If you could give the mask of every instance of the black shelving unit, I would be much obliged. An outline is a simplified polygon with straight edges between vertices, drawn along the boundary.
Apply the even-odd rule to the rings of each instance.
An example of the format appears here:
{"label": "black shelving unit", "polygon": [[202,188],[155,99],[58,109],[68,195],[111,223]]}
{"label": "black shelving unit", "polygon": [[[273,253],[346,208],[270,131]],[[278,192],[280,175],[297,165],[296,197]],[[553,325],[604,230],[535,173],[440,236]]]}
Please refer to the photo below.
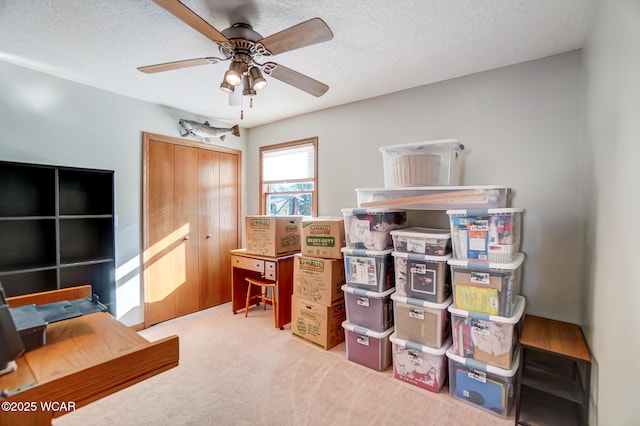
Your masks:
{"label": "black shelving unit", "polygon": [[522,350],[522,363],[519,372],[519,382],[517,392],[516,424],[528,426],[541,425],[569,425],[583,426],[588,424],[591,358],[583,335],[578,325],[526,315],[524,328],[520,339]]}
{"label": "black shelving unit", "polygon": [[0,280],[8,296],[13,296],[89,284],[111,312],[115,314],[115,245],[114,222],[114,171],[7,162],[1,161],[0,166]]}

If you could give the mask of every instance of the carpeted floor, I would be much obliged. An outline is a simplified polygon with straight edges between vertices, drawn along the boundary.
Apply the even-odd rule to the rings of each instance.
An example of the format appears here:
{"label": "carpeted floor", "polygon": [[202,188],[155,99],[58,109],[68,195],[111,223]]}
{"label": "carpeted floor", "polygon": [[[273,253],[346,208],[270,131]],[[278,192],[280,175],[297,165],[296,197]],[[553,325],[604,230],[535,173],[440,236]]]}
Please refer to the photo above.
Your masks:
{"label": "carpeted floor", "polygon": [[326,351],[292,337],[289,325],[283,331],[273,328],[272,311],[254,307],[246,319],[243,312],[233,315],[229,304],[220,306],[156,325],[139,333],[151,341],[173,334],[180,336],[180,362],[179,366],[93,403],[55,420],[56,426],[93,425],[402,425],[483,425],[500,426],[513,424],[513,416],[504,419],[450,397],[446,385],[438,395],[395,379],[392,367],[383,372],[375,371],[348,360],[344,343]]}

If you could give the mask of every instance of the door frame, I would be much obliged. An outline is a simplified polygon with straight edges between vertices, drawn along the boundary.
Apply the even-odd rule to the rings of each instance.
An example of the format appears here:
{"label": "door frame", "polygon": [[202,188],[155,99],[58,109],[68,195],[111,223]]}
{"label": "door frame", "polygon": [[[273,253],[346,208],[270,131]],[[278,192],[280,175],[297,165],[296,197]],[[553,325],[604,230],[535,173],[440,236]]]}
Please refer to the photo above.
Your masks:
{"label": "door frame", "polygon": [[[143,132],[142,187],[142,257],[141,261],[142,273],[141,273],[144,309],[144,328],[150,327],[148,311],[150,303],[147,296],[151,293],[148,288],[150,284],[147,276],[148,262],[146,258],[146,254],[149,247],[149,192],[148,184],[149,172],[148,168],[149,164],[149,146],[151,141],[179,145],[223,153],[233,154],[238,156],[237,180],[238,183],[237,188],[238,193],[237,200],[237,223],[242,225],[242,151],[236,149],[214,145],[153,133]],[[242,241],[242,226],[238,226],[237,233],[237,242]]]}

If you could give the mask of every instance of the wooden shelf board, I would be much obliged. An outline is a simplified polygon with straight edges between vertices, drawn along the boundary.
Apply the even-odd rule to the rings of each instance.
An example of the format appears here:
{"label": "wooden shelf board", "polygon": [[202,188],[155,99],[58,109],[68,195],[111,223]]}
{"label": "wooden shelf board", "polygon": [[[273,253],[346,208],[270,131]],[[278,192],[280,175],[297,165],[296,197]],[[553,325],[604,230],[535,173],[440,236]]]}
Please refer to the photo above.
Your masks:
{"label": "wooden shelf board", "polygon": [[530,315],[526,315],[520,340],[521,344],[528,347],[545,351],[564,356],[589,362],[592,360],[582,332],[578,325]]}

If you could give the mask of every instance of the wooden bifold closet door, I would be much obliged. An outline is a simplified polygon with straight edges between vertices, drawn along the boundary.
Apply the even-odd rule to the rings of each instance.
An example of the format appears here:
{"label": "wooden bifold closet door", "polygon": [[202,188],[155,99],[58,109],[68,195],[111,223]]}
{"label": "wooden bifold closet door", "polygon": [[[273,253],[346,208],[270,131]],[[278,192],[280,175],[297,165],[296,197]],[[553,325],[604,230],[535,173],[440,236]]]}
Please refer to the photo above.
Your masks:
{"label": "wooden bifold closet door", "polygon": [[240,216],[240,175],[241,151],[215,147],[179,139],[144,133],[143,230],[144,252],[143,269],[145,312],[145,327],[180,316],[231,301],[230,266],[229,250],[239,247],[241,239]]}

